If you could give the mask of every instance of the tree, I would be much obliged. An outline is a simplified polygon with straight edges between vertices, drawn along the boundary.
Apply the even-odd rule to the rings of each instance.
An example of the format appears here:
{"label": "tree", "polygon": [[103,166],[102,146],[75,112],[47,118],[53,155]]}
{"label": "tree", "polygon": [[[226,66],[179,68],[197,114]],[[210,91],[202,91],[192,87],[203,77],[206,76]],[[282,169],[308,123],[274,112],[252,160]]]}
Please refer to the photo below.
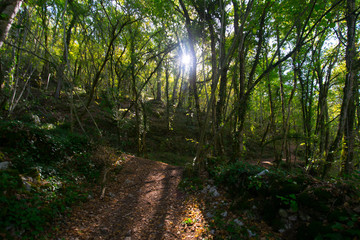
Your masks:
{"label": "tree", "polygon": [[8,34],[16,16],[20,8],[23,1],[21,0],[14,0],[16,1],[10,0],[1,0],[0,3],[0,48],[1,48]]}
{"label": "tree", "polygon": [[356,110],[355,103],[355,97],[358,90],[358,84],[356,78],[357,71],[356,64],[356,53],[355,40],[356,20],[358,16],[356,10],[355,0],[346,0],[346,7],[345,16],[347,28],[346,49],[345,62],[346,60],[346,74],[345,85],[343,89],[343,98],[338,128],[336,136],[331,145],[326,159],[326,163],[324,167],[323,176],[327,174],[334,160],[336,151],[340,143],[343,142],[341,159],[342,163],[342,172],[347,174],[351,172],[354,153],[354,132],[355,110]]}

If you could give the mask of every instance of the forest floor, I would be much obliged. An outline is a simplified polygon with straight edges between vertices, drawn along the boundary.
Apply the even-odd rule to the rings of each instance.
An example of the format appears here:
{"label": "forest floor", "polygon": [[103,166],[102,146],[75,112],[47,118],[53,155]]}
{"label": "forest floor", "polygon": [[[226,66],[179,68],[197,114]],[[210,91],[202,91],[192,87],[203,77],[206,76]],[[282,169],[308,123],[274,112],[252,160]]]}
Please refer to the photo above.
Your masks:
{"label": "forest floor", "polygon": [[94,196],[90,196],[91,200],[74,209],[71,216],[60,226],[56,236],[61,239],[124,239],[128,240],[132,239],[195,239],[204,232],[206,225],[199,224],[205,221],[198,210],[199,216],[197,216],[197,225],[189,226],[182,220],[186,219],[186,205],[191,204],[185,194],[179,190],[178,185],[181,180],[183,170],[181,167],[173,166],[163,163],[135,157],[131,156],[124,156],[121,173],[110,173],[107,180],[105,194],[101,199],[102,191],[99,186],[94,192]]}
{"label": "forest floor", "polygon": [[[220,239],[228,234],[221,229],[216,229],[213,217],[209,212],[209,208],[218,208],[222,213],[224,219],[235,220],[239,224],[252,224],[244,218],[237,217],[228,212],[229,204],[222,193],[215,197],[202,191],[196,193],[183,191],[179,187],[183,177],[183,167],[169,165],[164,163],[123,154],[121,171],[111,171],[108,175],[105,185],[96,187],[93,192],[93,196],[89,195],[90,200],[74,208],[70,216],[62,220],[53,234],[58,239],[78,240],[83,239],[121,239],[125,240],[152,239]],[[258,229],[262,229],[262,233],[255,234],[248,230],[246,239],[279,239],[279,234],[274,233],[268,234],[272,231],[265,223],[257,222]],[[105,195],[101,192],[105,186]]]}

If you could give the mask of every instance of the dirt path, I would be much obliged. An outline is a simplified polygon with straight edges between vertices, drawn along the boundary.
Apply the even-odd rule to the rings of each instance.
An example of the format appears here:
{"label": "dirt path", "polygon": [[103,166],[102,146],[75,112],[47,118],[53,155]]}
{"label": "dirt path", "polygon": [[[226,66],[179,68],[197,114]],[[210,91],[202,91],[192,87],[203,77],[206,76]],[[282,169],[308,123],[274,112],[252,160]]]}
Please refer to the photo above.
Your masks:
{"label": "dirt path", "polygon": [[110,173],[107,180],[105,197],[100,199],[101,192],[100,187],[91,200],[74,209],[71,216],[60,228],[56,238],[65,239],[119,239],[123,240],[150,239],[196,239],[198,236],[198,229],[194,226],[186,231],[183,224],[186,196],[178,190],[178,185],[182,177],[182,168],[173,166],[166,164],[145,159],[133,157],[127,157],[122,169],[118,174]]}

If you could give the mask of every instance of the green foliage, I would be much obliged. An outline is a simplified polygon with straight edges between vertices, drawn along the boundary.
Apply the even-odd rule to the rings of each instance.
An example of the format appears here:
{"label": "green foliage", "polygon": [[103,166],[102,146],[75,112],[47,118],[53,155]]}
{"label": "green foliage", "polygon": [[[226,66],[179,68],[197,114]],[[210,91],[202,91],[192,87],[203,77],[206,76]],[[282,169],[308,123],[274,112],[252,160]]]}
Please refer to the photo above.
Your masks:
{"label": "green foliage", "polygon": [[281,196],[277,195],[276,197],[280,199],[282,203],[288,206],[290,206],[290,207],[293,212],[297,212],[298,210],[298,204],[296,200],[296,195],[294,194],[290,194],[287,196]]}
{"label": "green foliage", "polygon": [[185,191],[190,192],[197,192],[202,190],[203,188],[203,181],[201,178],[192,176],[190,178],[190,176],[182,179],[182,180],[179,184],[179,188]]}
{"label": "green foliage", "polygon": [[182,225],[186,225],[191,226],[192,225],[197,221],[190,218],[188,218],[186,219],[182,222]]}
{"label": "green foliage", "polygon": [[47,228],[54,218],[68,209],[74,203],[86,200],[87,194],[85,190],[85,183],[96,181],[102,168],[100,164],[92,161],[90,157],[90,146],[86,138],[60,128],[50,128],[16,121],[2,122],[0,124],[0,146],[2,150],[2,159],[6,157],[12,162],[12,168],[0,172],[0,233],[4,233],[9,238],[34,238]]}
{"label": "green foliage", "polygon": [[215,169],[209,173],[215,178],[217,182],[224,185],[230,189],[234,189],[236,191],[232,191],[231,190],[232,194],[239,195],[248,189],[254,188],[258,190],[265,187],[264,182],[260,179],[262,178],[255,175],[264,170],[262,167],[252,165],[245,162],[236,162],[213,168]]}
{"label": "green foliage", "polygon": [[180,166],[184,166],[192,161],[192,157],[188,156],[182,156],[178,154],[171,152],[165,152],[155,151],[157,152],[153,152],[149,153],[149,158],[153,160],[164,162],[173,165]]}
{"label": "green foliage", "polygon": [[[348,180],[340,179],[325,183],[306,175],[302,172],[293,172],[276,169],[270,169],[264,174],[259,175],[263,168],[251,165],[244,162],[236,162],[215,167],[210,173],[217,182],[225,187],[234,200],[233,209],[250,209],[256,203],[257,208],[265,221],[275,229],[283,228],[285,223],[280,214],[280,210],[288,212],[299,217],[306,213],[310,217],[306,220],[299,220],[298,235],[298,239],[329,239],[352,239],[359,236],[359,215],[351,213],[351,206],[357,207],[359,197],[357,175],[348,178]],[[323,220],[326,215],[326,221]]]}

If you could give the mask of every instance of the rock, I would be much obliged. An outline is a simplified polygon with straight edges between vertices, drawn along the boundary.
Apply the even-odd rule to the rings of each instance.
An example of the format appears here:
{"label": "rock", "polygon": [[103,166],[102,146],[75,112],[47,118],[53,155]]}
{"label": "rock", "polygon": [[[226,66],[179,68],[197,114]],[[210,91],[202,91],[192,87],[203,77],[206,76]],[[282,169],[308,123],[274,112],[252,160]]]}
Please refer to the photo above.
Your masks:
{"label": "rock", "polygon": [[353,209],[355,212],[359,214],[360,212],[360,206],[358,206]]}
{"label": "rock", "polygon": [[213,187],[210,187],[209,192],[210,193],[215,197],[219,197],[220,195],[217,190],[215,186],[211,186]]}
{"label": "rock", "polygon": [[124,183],[128,185],[135,183],[134,182],[134,181],[127,179],[126,179]]}
{"label": "rock", "polygon": [[255,237],[256,235],[256,233],[254,233],[249,229],[247,229],[250,239],[251,237]]}
{"label": "rock", "polygon": [[244,223],[238,219],[235,219],[234,221],[237,225],[242,226],[244,225]]}
{"label": "rock", "polygon": [[285,231],[285,229],[279,229],[279,233],[284,233]]}
{"label": "rock", "polygon": [[41,122],[39,117],[36,115],[32,114],[31,117],[36,125],[40,125]]}
{"label": "rock", "polygon": [[310,220],[310,216],[301,211],[299,213],[299,218],[303,221],[309,221]]}
{"label": "rock", "polygon": [[109,196],[113,198],[115,197],[115,194],[111,192],[109,192]]}
{"label": "rock", "polygon": [[5,170],[9,168],[11,163],[7,161],[3,162],[0,162],[0,170]]}
{"label": "rock", "polygon": [[266,175],[266,173],[270,172],[266,169],[262,171],[255,176],[261,176]]}
{"label": "rock", "polygon": [[287,230],[291,229],[293,225],[290,223],[286,223],[288,224],[284,224],[286,225],[284,226],[286,230]]}
{"label": "rock", "polygon": [[208,214],[207,212],[205,216],[208,218],[213,218],[214,216],[212,213],[208,212]]}
{"label": "rock", "polygon": [[31,189],[31,184],[29,183],[33,182],[33,179],[31,177],[27,177],[21,176],[21,179],[26,191],[28,191],[28,193]]}
{"label": "rock", "polygon": [[279,209],[279,215],[283,218],[287,218],[288,216],[288,212],[287,214],[286,210],[282,209]]}
{"label": "rock", "polygon": [[23,184],[25,187],[26,191],[30,192],[31,190],[31,186],[28,182],[24,181]]}
{"label": "rock", "polygon": [[297,221],[297,216],[296,215],[292,215],[287,218],[291,221]]}
{"label": "rock", "polygon": [[223,217],[227,217],[228,214],[226,210],[225,212],[221,213],[222,218]]}
{"label": "rock", "polygon": [[93,197],[90,193],[87,198],[89,200],[93,199]]}

